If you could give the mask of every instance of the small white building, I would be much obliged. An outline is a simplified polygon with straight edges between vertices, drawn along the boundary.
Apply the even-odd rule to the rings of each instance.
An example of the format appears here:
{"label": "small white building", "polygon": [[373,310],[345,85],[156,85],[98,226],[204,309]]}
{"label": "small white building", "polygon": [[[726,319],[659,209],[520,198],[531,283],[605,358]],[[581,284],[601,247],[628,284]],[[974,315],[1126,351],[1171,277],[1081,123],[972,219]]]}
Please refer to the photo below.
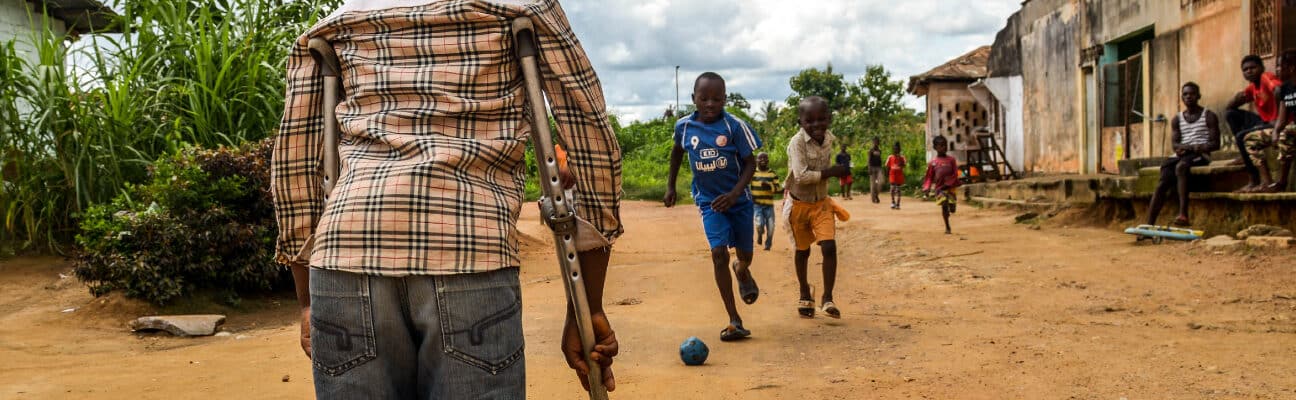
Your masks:
{"label": "small white building", "polygon": [[77,34],[102,33],[120,33],[120,27],[115,25],[116,13],[98,0],[0,0],[0,43],[15,42],[15,48],[18,53],[26,56],[28,61],[36,62],[37,56],[32,42],[34,33],[41,31],[40,26],[42,15],[48,16],[51,23],[50,29],[57,35],[68,33]]}

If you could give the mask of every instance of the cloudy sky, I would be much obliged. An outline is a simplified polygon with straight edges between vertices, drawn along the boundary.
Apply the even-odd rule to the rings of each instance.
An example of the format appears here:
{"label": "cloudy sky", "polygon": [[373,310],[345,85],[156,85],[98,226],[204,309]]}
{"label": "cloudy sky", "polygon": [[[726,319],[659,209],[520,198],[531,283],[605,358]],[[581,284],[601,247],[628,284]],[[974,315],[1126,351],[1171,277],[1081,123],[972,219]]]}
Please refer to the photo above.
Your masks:
{"label": "cloudy sky", "polygon": [[[703,71],[716,71],[727,78],[729,92],[739,92],[752,101],[785,99],[791,92],[787,80],[801,69],[831,65],[851,82],[859,78],[868,64],[883,64],[900,80],[925,71],[981,45],[992,44],[996,32],[1003,27],[1008,17],[1019,8],[1020,0],[825,0],[803,1],[773,0],[579,0],[562,2],[570,20],[602,80],[608,101],[613,112],[628,120],[657,117],[675,101],[674,66],[680,65],[680,98],[688,105],[692,80]],[[905,100],[914,109],[922,105],[919,99],[909,97]]]}

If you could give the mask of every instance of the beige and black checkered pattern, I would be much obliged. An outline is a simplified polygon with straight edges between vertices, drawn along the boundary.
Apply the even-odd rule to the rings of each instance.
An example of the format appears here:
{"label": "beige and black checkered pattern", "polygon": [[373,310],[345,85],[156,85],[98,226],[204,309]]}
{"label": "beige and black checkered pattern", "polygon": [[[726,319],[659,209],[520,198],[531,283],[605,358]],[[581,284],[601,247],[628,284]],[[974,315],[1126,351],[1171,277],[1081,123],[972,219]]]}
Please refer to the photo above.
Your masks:
{"label": "beige and black checkered pattern", "polygon": [[[526,145],[532,129],[520,70],[511,37],[511,20],[529,16],[535,24],[548,100],[577,181],[577,216],[593,224],[609,242],[620,236],[621,152],[609,123],[601,85],[557,0],[539,0],[524,4],[500,4],[479,0],[448,0],[420,6],[343,13],[323,20],[295,42],[288,65],[285,115],[276,139],[272,168],[274,197],[279,227],[277,258],[283,264],[308,260],[312,267],[389,276],[473,273],[520,265],[515,222],[523,205]],[[320,108],[322,80],[306,48],[312,36],[331,41],[341,61],[344,97],[337,110],[341,133],[342,174],[326,204],[321,185],[322,123]]]}

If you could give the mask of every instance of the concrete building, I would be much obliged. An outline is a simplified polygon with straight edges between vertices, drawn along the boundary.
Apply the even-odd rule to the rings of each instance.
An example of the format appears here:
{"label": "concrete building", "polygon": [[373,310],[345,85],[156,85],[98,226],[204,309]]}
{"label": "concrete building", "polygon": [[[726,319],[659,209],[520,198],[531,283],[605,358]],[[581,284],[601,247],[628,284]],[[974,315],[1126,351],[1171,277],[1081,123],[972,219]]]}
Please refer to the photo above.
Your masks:
{"label": "concrete building", "polygon": [[[994,123],[991,112],[979,102],[969,86],[983,79],[987,74],[987,62],[991,50],[990,46],[983,46],[954,59],[925,73],[910,77],[907,91],[913,95],[926,98],[926,114],[928,118],[926,126],[926,143],[930,144],[937,135],[944,136],[951,145],[950,153],[962,162],[967,159],[965,150],[976,145],[975,135],[978,128],[988,127]],[[929,158],[933,155],[928,145]]]}
{"label": "concrete building", "polygon": [[[1056,173],[1117,173],[1117,160],[1170,155],[1169,119],[1180,110],[1178,95],[1181,84],[1192,80],[1201,85],[1204,105],[1220,114],[1233,95],[1245,86],[1238,64],[1245,54],[1258,54],[1272,69],[1274,57],[1286,47],[1296,47],[1296,0],[1026,0],[997,36],[988,61],[987,78],[981,83],[999,105],[1001,123],[994,128],[1005,132],[1009,158],[1020,150],[1022,171]],[[1024,137],[1021,141],[1011,140],[1018,132]]]}
{"label": "concrete building", "polygon": [[43,15],[49,17],[51,31],[54,35],[98,33],[119,33],[119,29],[112,24],[116,14],[97,0],[2,0],[0,4],[0,43],[14,42],[16,51],[27,58],[30,63],[38,59],[33,42],[33,34],[42,31],[40,27]]}

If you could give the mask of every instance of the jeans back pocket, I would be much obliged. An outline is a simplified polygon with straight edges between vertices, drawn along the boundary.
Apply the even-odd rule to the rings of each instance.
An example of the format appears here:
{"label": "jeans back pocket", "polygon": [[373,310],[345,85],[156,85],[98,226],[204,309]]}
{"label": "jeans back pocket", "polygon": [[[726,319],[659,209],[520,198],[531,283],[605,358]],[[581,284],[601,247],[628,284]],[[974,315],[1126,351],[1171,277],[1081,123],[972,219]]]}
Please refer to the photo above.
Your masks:
{"label": "jeans back pocket", "polygon": [[495,374],[511,366],[523,357],[524,343],[521,318],[522,309],[517,268],[506,268],[500,270],[483,273],[442,276],[436,278],[436,291],[443,346],[446,353],[457,360]]}
{"label": "jeans back pocket", "polygon": [[369,288],[369,279],[366,275],[334,271],[312,270],[310,283],[311,307],[311,335],[312,363],[315,368],[331,376],[339,376],[351,369],[375,358],[376,350],[372,305]]}

